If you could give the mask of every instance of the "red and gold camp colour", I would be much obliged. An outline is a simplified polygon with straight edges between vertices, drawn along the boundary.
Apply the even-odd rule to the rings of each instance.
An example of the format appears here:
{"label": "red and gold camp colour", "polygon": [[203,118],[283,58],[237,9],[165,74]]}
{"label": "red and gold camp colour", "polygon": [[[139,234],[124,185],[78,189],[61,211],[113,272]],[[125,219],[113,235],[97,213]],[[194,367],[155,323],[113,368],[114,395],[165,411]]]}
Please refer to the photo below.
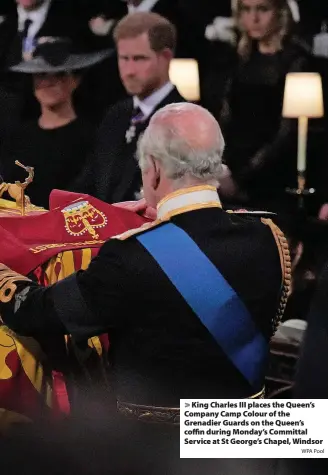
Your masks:
{"label": "red and gold camp colour", "polygon": [[[92,259],[98,252],[101,246],[108,238],[134,228],[138,228],[148,220],[127,210],[112,206],[90,196],[55,190],[50,195],[50,211],[30,208],[23,217],[13,203],[0,200],[0,261],[20,274],[32,276],[42,285],[53,284],[80,269],[86,269]],[[69,414],[70,404],[66,386],[66,377],[63,365],[58,369],[55,361],[69,361],[70,355],[68,349],[69,336],[44,342],[28,337],[19,336],[3,325],[0,328],[0,432],[15,422],[32,421],[41,415],[57,416],[61,414]],[[107,335],[89,339],[88,344],[99,357],[99,365],[106,354],[109,344]]]}

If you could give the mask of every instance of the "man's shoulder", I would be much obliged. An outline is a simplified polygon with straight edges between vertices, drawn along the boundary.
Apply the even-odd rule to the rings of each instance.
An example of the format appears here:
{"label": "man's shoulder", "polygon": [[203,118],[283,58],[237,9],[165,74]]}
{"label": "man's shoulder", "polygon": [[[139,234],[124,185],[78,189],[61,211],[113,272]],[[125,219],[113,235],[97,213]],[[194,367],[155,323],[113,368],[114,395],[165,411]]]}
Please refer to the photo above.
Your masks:
{"label": "man's shoulder", "polygon": [[103,117],[98,127],[96,132],[96,136],[99,142],[96,141],[96,145],[100,143],[112,144],[116,148],[117,139],[124,135],[125,131],[128,126],[131,113],[133,108],[132,103],[132,99],[128,98],[120,101],[116,103],[109,107]]}
{"label": "man's shoulder", "polygon": [[[248,269],[251,274],[255,272],[262,280],[257,281],[260,289],[263,283],[265,289],[266,285],[263,279],[267,279],[271,286],[279,285],[279,308],[273,323],[274,329],[278,325],[284,313],[291,287],[291,260],[288,241],[284,233],[276,223],[277,214],[263,211],[234,210],[227,213],[230,216],[232,228],[236,227],[236,224],[240,224],[241,234],[243,238],[243,251],[250,255],[250,260],[244,259],[251,264]],[[232,242],[232,246],[237,245]],[[237,243],[240,244],[240,238]]]}
{"label": "man's shoulder", "polygon": [[132,109],[133,107],[133,102],[131,97],[130,97],[123,99],[113,104],[109,107],[105,113],[102,121],[100,127],[108,122],[119,118],[122,113],[128,114]]}
{"label": "man's shoulder", "polygon": [[[244,236],[246,240],[252,241],[257,238],[259,241],[258,245],[268,243],[268,240],[272,242],[272,235],[274,236],[278,247],[288,247],[287,241],[284,234],[272,219],[273,213],[260,212],[260,213],[252,212],[227,211],[223,214],[228,218],[219,221],[218,226],[222,225],[225,230],[229,232],[230,226],[234,231],[231,241],[239,235],[238,241],[240,236]],[[137,228],[129,230],[121,234],[112,237],[109,242],[115,241],[126,242],[136,242],[137,238],[142,234],[154,230],[159,227],[171,222],[171,220],[156,220],[154,221],[145,223],[141,226]],[[172,223],[184,229],[184,224],[177,221]],[[191,229],[197,230],[197,224],[195,221]]]}
{"label": "man's shoulder", "polygon": [[268,211],[257,210],[239,209],[226,209],[224,210],[233,225],[239,224],[243,228],[243,224],[246,228],[252,229],[263,230],[263,224],[267,224],[267,221],[269,221],[279,228],[281,228],[280,224],[281,222],[280,217],[276,213]]}
{"label": "man's shoulder", "polygon": [[144,233],[153,229],[154,229],[164,223],[158,221],[144,223],[141,227],[134,228],[120,234],[113,236],[102,245],[99,255],[104,257],[109,256],[115,260],[120,261],[125,266],[130,266],[132,262],[137,262],[138,267],[144,259],[145,255],[137,238]]}
{"label": "man's shoulder", "polygon": [[268,230],[270,230],[270,234],[271,234],[275,237],[276,243],[278,246],[288,250],[288,243],[284,233],[277,222],[277,214],[272,212],[266,211],[241,209],[229,210],[229,209],[225,212],[232,218],[233,224],[238,222],[242,225],[249,226],[253,229],[256,229],[257,232]]}
{"label": "man's shoulder", "polygon": [[164,97],[158,106],[157,109],[164,106],[172,103],[187,102],[185,98],[179,93],[178,89],[174,86],[172,90]]}
{"label": "man's shoulder", "polygon": [[121,234],[112,237],[111,240],[116,240],[123,241],[130,240],[137,237],[143,233],[146,232],[150,231],[163,224],[165,223],[159,220],[153,220],[155,221],[145,223],[139,227],[127,231]]}
{"label": "man's shoulder", "polygon": [[244,208],[228,208],[224,210],[230,214],[234,215],[248,218],[252,218],[255,220],[261,218],[261,217],[266,218],[271,218],[277,215],[275,213],[265,210],[255,210]]}
{"label": "man's shoulder", "polygon": [[240,227],[242,235],[246,240],[246,247],[248,246],[251,252],[259,252],[259,258],[265,255],[269,262],[271,256],[275,261],[275,256],[279,255],[280,262],[283,273],[287,278],[290,272],[291,264],[289,246],[286,236],[277,223],[277,214],[266,211],[252,211],[245,209],[237,209],[233,210],[226,210],[231,226],[234,228]]}

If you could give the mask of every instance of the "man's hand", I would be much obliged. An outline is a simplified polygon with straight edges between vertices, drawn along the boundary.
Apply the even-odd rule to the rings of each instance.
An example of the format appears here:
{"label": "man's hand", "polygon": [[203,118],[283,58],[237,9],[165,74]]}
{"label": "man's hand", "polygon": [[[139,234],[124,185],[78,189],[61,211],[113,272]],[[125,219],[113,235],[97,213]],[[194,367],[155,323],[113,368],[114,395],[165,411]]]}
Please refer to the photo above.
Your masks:
{"label": "man's hand", "polygon": [[91,30],[95,35],[100,36],[108,36],[115,22],[113,19],[107,19],[100,15],[100,16],[92,18],[89,22],[89,26]]}
{"label": "man's hand", "polygon": [[213,23],[208,25],[207,26],[205,32],[205,38],[210,41],[216,41],[218,40],[226,43],[235,44],[236,39],[236,35],[234,30],[235,26],[235,22],[234,18],[222,17],[219,16],[213,19]]}
{"label": "man's hand", "polygon": [[130,201],[115,203],[113,203],[113,207],[114,206],[134,212],[149,219],[154,220],[156,219],[157,215],[157,210],[148,206],[145,199],[143,197],[143,199],[136,201]]}

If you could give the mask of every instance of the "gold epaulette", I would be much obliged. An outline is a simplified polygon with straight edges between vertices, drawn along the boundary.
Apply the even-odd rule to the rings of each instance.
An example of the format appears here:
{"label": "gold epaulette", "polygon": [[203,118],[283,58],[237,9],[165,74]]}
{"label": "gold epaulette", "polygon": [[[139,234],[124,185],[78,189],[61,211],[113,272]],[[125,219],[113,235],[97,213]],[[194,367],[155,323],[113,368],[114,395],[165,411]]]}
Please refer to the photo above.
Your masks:
{"label": "gold epaulette", "polygon": [[278,248],[282,272],[282,276],[281,293],[279,306],[275,317],[272,323],[273,329],[273,334],[275,333],[282,318],[285,310],[288,298],[291,288],[291,259],[289,250],[289,246],[286,238],[283,233],[277,225],[270,219],[261,218],[263,224],[269,226],[275,239]]}
{"label": "gold epaulette", "polygon": [[163,220],[158,219],[154,221],[149,223],[145,223],[141,226],[137,228],[132,229],[123,233],[119,235],[114,236],[110,239],[114,239],[125,240],[135,235],[143,232],[154,227],[155,227],[163,222]]}
{"label": "gold epaulette", "polygon": [[267,217],[275,216],[276,214],[272,212],[268,211],[253,211],[245,209],[241,209],[231,210],[230,209],[225,211],[230,214],[245,215],[259,217],[269,216]]}
{"label": "gold epaulette", "polygon": [[3,264],[0,264],[0,302],[5,303],[10,302],[17,289],[15,282],[30,281],[30,279],[12,270],[8,267]]}

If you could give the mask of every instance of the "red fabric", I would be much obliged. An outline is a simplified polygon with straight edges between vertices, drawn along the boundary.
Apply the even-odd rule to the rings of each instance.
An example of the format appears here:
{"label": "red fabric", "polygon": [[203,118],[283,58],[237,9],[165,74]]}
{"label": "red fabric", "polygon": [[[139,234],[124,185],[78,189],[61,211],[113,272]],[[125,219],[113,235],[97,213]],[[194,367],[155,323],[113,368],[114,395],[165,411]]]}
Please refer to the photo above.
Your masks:
{"label": "red fabric", "polygon": [[54,411],[68,415],[70,412],[70,404],[68,396],[65,378],[62,372],[52,370],[53,386],[53,409]]}
{"label": "red fabric", "polygon": [[[10,411],[32,418],[32,419],[48,410],[50,415],[50,408],[46,405],[44,395],[37,391],[23,368],[21,360],[17,354],[14,344],[11,350],[4,361],[1,361],[1,371],[3,363],[11,372],[11,377],[7,379],[0,378],[0,408],[4,408]],[[3,337],[1,333],[0,338],[0,348],[1,346]],[[0,356],[1,354],[1,348],[0,349]]]}
{"label": "red fabric", "polygon": [[[25,276],[33,271],[40,285],[48,285],[48,280],[42,265],[62,251],[73,250],[75,271],[82,265],[81,248],[91,248],[92,256],[96,255],[103,242],[113,236],[140,226],[149,220],[127,210],[115,207],[90,196],[55,190],[50,195],[50,211],[42,213],[33,213],[23,216],[3,211],[0,215],[0,261]],[[41,412],[48,411],[53,415],[70,413],[70,407],[64,375],[58,371],[51,371],[47,364],[43,367],[44,357],[40,354],[29,354],[26,345],[20,357],[15,344],[15,338],[21,339],[0,326],[0,407],[33,418]],[[29,376],[23,364],[23,360],[33,368],[33,363],[43,370],[43,381],[47,381],[52,388],[52,409],[46,404],[45,395],[35,387],[36,373],[29,371]],[[107,335],[103,335],[98,338],[106,354],[110,343]],[[75,209],[69,213],[63,214],[64,208],[72,204]],[[60,342],[54,348],[54,353],[60,352]]]}
{"label": "red fabric", "polygon": [[[59,190],[54,190],[50,196],[50,212],[34,215],[0,217],[0,261],[16,271],[25,275],[60,252],[66,250],[77,249],[85,247],[99,248],[104,241],[113,236],[138,227],[149,220],[127,210],[115,207],[88,195],[66,192]],[[77,208],[66,215],[62,211],[68,206]]]}

